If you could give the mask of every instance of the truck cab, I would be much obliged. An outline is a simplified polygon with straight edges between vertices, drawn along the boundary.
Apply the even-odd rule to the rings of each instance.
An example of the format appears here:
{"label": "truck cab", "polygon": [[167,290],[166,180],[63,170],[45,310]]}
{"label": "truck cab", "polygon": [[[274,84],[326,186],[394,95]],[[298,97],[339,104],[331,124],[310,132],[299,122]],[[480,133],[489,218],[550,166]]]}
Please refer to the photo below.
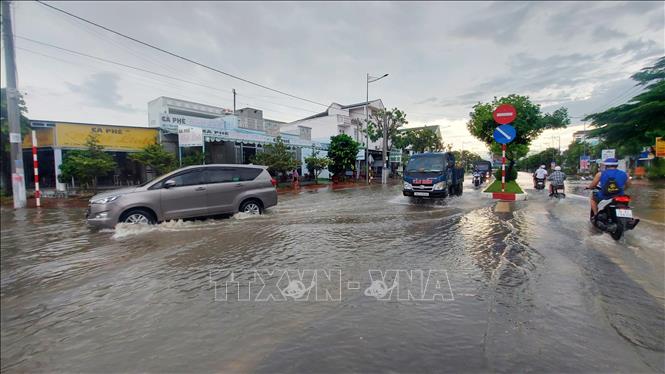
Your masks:
{"label": "truck cab", "polygon": [[462,195],[464,173],[463,168],[456,167],[453,153],[436,153],[427,153],[415,154],[411,156],[404,170],[403,181],[403,196],[419,198],[444,198],[450,195]]}

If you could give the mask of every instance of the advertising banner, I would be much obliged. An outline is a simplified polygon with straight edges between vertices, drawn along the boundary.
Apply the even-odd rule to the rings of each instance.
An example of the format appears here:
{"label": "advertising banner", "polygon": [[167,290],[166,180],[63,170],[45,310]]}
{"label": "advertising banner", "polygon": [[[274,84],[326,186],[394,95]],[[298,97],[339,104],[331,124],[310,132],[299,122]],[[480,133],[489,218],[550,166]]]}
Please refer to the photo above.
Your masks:
{"label": "advertising banner", "polygon": [[588,170],[590,167],[590,156],[580,156],[580,170]]}
{"label": "advertising banner", "polygon": [[661,137],[657,137],[656,140],[655,149],[656,157],[665,157],[665,140]]}
{"label": "advertising banner", "polygon": [[601,158],[603,161],[607,159],[608,158],[614,158],[615,156],[615,149],[603,149],[601,152]]}
{"label": "advertising banner", "polygon": [[[35,129],[38,147],[52,147],[54,144],[53,128],[38,128]],[[32,148],[32,139],[31,134],[26,134],[23,139],[22,146],[23,149],[28,149]]]}
{"label": "advertising banner", "polygon": [[56,123],[55,139],[57,147],[70,148],[85,148],[88,139],[90,135],[96,136],[100,145],[109,151],[140,151],[148,145],[153,144],[157,141],[158,130],[156,129],[115,126],[78,124],[66,123]]}
{"label": "advertising banner", "polygon": [[178,137],[179,147],[199,147],[203,146],[203,133],[201,128],[184,126],[178,126]]}

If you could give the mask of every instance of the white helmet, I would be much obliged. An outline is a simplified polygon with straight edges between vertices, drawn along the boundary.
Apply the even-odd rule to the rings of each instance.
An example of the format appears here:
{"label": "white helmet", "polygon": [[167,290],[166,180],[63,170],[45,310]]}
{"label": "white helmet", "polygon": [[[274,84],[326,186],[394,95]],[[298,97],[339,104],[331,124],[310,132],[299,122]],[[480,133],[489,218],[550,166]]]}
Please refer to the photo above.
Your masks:
{"label": "white helmet", "polygon": [[561,167],[559,166],[557,166],[553,169],[556,171],[560,171],[561,169]]}
{"label": "white helmet", "polygon": [[540,167],[541,169],[545,169],[545,165],[541,165]]}

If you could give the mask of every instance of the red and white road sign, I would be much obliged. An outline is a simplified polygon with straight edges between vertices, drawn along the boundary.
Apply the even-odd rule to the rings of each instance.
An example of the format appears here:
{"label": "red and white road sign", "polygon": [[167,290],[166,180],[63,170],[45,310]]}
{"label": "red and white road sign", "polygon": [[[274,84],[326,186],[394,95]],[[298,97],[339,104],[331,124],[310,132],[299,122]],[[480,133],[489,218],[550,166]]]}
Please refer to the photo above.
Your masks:
{"label": "red and white road sign", "polygon": [[515,119],[517,114],[515,107],[509,104],[502,104],[495,109],[493,113],[493,117],[495,121],[500,124],[507,124],[512,123]]}

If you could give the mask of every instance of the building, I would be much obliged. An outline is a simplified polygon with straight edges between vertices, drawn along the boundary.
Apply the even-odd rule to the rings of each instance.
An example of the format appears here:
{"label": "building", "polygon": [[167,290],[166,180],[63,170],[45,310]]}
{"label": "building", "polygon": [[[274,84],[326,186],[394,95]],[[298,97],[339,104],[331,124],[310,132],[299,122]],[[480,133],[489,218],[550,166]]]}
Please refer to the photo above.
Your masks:
{"label": "building", "polygon": [[[96,135],[100,145],[104,147],[105,151],[112,154],[118,166],[115,171],[107,176],[99,177],[98,184],[102,186],[122,186],[138,184],[145,180],[145,169],[139,164],[129,159],[127,155],[141,150],[147,145],[155,143],[159,137],[159,130],[150,128],[133,126],[123,126],[44,120],[31,120],[30,125],[36,133],[39,165],[40,187],[45,188],[54,188],[60,192],[66,189],[65,183],[61,183],[58,178],[60,174],[60,164],[69,151],[85,149],[87,141],[90,135]],[[30,133],[24,137],[22,146],[23,152],[24,165],[32,165],[32,138]],[[34,171],[32,167],[25,167],[26,186],[34,188]]]}
{"label": "building", "polygon": [[348,105],[343,105],[336,103],[332,103],[325,111],[290,123],[282,127],[284,130],[293,131],[298,128],[303,127],[311,129],[311,138],[315,141],[328,143],[331,137],[341,134],[347,134],[362,145],[362,151],[358,153],[357,161],[358,159],[357,169],[365,169],[365,148],[369,148],[370,160],[373,161],[372,167],[379,168],[382,166],[382,145],[381,141],[373,142],[369,140],[369,147],[367,147],[366,140],[362,130],[366,117],[366,112],[370,117],[378,111],[385,109],[381,99],[371,101]]}
{"label": "building", "polygon": [[[246,164],[251,163],[254,155],[263,151],[266,145],[273,144],[278,136],[289,146],[294,155],[304,166],[304,159],[318,149],[325,152],[328,143],[312,141],[310,128],[299,124],[290,131],[285,131],[280,128],[285,122],[264,118],[261,110],[254,108],[244,108],[234,111],[219,107],[166,97],[160,97],[148,103],[149,125],[160,130],[160,142],[169,150],[178,154],[179,159],[202,151],[206,163],[231,163]],[[191,143],[181,143],[185,131],[189,136],[193,135],[199,139]],[[322,177],[327,177],[327,173],[322,173]]]}

